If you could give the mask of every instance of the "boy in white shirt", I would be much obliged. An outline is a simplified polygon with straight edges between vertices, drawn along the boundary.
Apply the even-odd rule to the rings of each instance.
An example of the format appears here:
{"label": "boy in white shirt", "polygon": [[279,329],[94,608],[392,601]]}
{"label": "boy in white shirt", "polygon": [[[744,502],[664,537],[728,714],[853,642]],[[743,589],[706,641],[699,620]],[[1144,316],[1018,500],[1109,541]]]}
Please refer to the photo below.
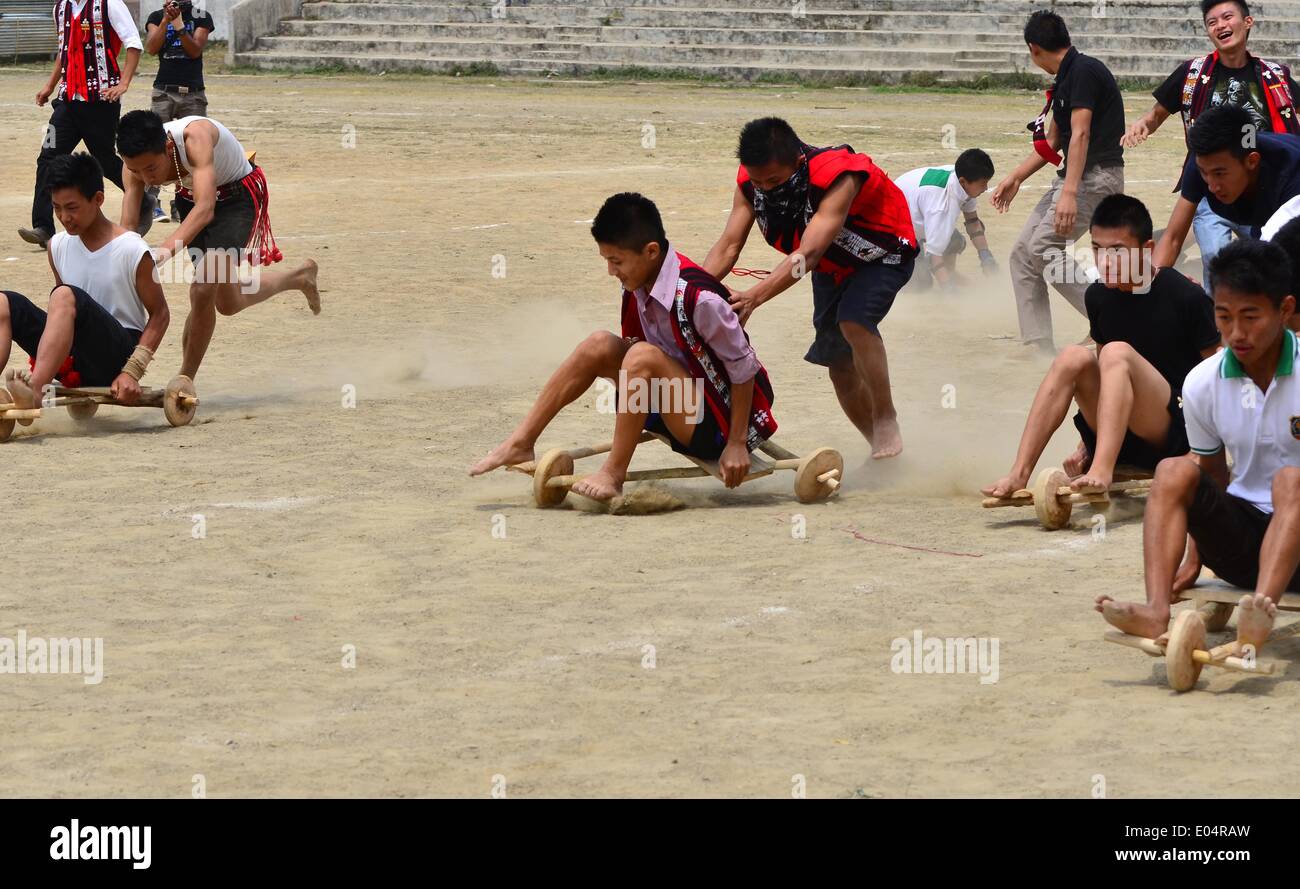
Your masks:
{"label": "boy in white shirt", "polygon": [[97,161],[86,153],[61,156],[50,163],[49,180],[54,210],[65,231],[51,238],[47,248],[55,283],[46,313],[21,294],[5,291],[0,304],[0,366],[7,364],[14,341],[31,357],[30,370],[10,368],[3,383],[20,407],[38,407],[44,388],[57,380],[65,386],[108,386],[125,403],[134,403],[140,396],[139,380],[168,328],[169,312],[148,246],[139,235],[111,222],[102,212],[104,197],[103,171]]}
{"label": "boy in white shirt", "polygon": [[[1296,309],[1287,254],[1275,244],[1245,238],[1223,248],[1210,262],[1216,321],[1227,348],[1204,360],[1187,375],[1181,394],[1191,455],[1163,460],[1157,468],[1143,520],[1146,604],[1116,602],[1108,595],[1098,596],[1096,610],[1123,632],[1155,639],[1166,633],[1174,594],[1192,586],[1204,564],[1231,584],[1255,591],[1241,597],[1238,613],[1238,648],[1258,651],[1270,633],[1283,591],[1300,591],[1300,382],[1297,378],[1298,340],[1287,324]],[[1234,455],[1233,475],[1230,482],[1224,448]]]}
{"label": "boy in white shirt", "polygon": [[915,232],[925,258],[918,260],[913,279],[923,289],[928,288],[932,278],[941,289],[948,290],[956,284],[955,259],[966,248],[966,241],[956,230],[959,213],[964,215],[966,232],[977,249],[984,274],[996,274],[997,265],[986,239],[984,225],[977,213],[976,199],[986,191],[994,172],[992,160],[986,152],[974,147],[962,153],[953,165],[915,169],[901,176],[896,183],[906,196]]}

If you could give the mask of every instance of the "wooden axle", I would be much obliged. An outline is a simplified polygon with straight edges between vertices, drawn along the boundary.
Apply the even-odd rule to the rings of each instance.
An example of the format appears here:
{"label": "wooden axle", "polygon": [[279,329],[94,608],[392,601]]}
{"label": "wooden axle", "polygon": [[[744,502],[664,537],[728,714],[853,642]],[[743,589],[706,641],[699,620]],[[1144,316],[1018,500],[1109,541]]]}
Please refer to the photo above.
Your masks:
{"label": "wooden axle", "polygon": [[[1276,662],[1271,660],[1256,660],[1252,667],[1243,658],[1229,654],[1236,649],[1235,643],[1228,643],[1208,651],[1199,649],[1192,650],[1191,657],[1194,662],[1203,666],[1213,666],[1232,671],[1270,675],[1274,673]],[[1106,631],[1105,641],[1137,649],[1155,657],[1165,657],[1167,650],[1167,645],[1151,639],[1126,634],[1118,630]]]}

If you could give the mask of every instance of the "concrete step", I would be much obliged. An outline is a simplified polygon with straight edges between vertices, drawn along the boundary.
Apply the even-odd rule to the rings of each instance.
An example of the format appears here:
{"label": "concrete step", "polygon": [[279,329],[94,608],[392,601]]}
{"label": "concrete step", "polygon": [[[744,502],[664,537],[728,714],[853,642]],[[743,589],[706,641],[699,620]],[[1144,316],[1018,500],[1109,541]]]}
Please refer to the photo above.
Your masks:
{"label": "concrete step", "polygon": [[[1161,14],[1199,15],[1198,4],[1184,0],[1057,0],[1048,4],[1027,4],[1021,0],[807,0],[801,5],[792,0],[736,0],[726,4],[727,8],[749,11],[777,12],[795,17],[802,11],[809,15],[816,10],[836,12],[855,12],[867,8],[887,10],[894,9],[916,12],[945,11],[986,11],[1021,15],[1027,18],[1032,9],[1050,6],[1068,21],[1104,16],[1131,16],[1154,12]],[[372,6],[402,6],[415,7],[458,6],[489,11],[498,7],[506,17],[539,10],[567,10],[580,7],[607,12],[648,9],[659,11],[708,8],[710,0],[590,0],[580,3],[569,0],[526,0],[499,7],[495,0],[465,0],[459,3],[430,3],[423,0],[351,0],[345,4],[357,8]],[[1251,4],[1252,13],[1257,19],[1300,9],[1300,0],[1257,0]],[[311,0],[306,6],[324,5],[317,0]]]}
{"label": "concrete step", "polygon": [[[1023,13],[1008,15],[977,11],[928,11],[923,13],[879,9],[874,3],[868,8],[849,12],[810,11],[806,17],[794,18],[782,12],[728,8],[689,9],[638,7],[626,9],[626,15],[611,16],[609,7],[511,7],[507,18],[493,19],[490,7],[420,4],[322,2],[303,7],[305,21],[373,22],[399,26],[467,24],[546,27],[666,28],[670,29],[737,28],[759,31],[912,31],[916,30],[1000,32],[1019,40],[1024,18]],[[1081,19],[1071,31],[1076,43],[1086,47],[1093,35],[1137,33],[1193,38],[1203,47],[1207,44],[1202,24],[1192,16],[1142,14]],[[1251,39],[1300,40],[1300,0],[1293,14],[1284,20],[1257,22]]]}
{"label": "concrete step", "polygon": [[[838,30],[755,29],[643,27],[560,26],[554,27],[519,24],[458,23],[448,24],[424,23],[406,24],[348,20],[321,21],[287,20],[281,29],[282,36],[317,38],[370,38],[562,41],[663,44],[667,45],[741,43],[758,47],[774,45],[885,47],[936,43],[936,30]],[[1153,34],[1131,33],[1116,35],[1080,35],[1075,39],[1085,51],[1182,53],[1186,58],[1204,51],[1204,41],[1199,37],[1172,37]],[[958,35],[962,44],[973,47],[996,46],[1025,53],[1024,43],[1018,35],[1005,32],[967,30]],[[1252,37],[1252,50],[1265,57],[1287,59],[1300,54],[1300,40],[1279,41]],[[1296,33],[1300,34],[1300,20],[1295,21]]]}
{"label": "concrete step", "polygon": [[[312,53],[269,52],[256,51],[237,53],[235,64],[270,70],[314,69],[323,66],[338,66],[377,73],[381,71],[419,71],[442,74],[489,66],[503,74],[563,75],[567,77],[580,77],[585,74],[601,74],[614,69],[596,62],[546,62],[520,60],[501,62],[468,58],[436,58],[425,56],[380,56],[373,53],[357,56],[319,56]],[[753,64],[748,65],[646,64],[636,68],[657,75],[708,75],[737,81],[818,82],[821,78],[836,83],[848,75],[862,75],[861,71],[851,71],[813,66],[794,68]],[[890,83],[921,82],[925,83],[968,82],[972,79],[971,71],[953,68],[922,71],[909,68],[871,70],[871,82]]]}

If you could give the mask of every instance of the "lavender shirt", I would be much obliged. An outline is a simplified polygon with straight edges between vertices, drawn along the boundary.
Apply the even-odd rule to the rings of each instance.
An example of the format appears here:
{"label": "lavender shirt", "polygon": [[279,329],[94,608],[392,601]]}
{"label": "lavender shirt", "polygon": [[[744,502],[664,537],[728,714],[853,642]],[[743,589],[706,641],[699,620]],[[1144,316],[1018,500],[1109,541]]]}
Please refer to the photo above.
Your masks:
{"label": "lavender shirt", "polygon": [[[695,327],[703,339],[722,362],[733,385],[744,383],[754,378],[761,366],[739,323],[737,316],[725,298],[712,292],[701,292],[698,296],[694,318]],[[684,367],[688,366],[687,357],[675,341],[671,318],[678,289],[686,284],[680,280],[681,262],[670,244],[666,258],[655,282],[648,293],[644,288],[633,291],[640,321],[647,342],[658,347]]]}

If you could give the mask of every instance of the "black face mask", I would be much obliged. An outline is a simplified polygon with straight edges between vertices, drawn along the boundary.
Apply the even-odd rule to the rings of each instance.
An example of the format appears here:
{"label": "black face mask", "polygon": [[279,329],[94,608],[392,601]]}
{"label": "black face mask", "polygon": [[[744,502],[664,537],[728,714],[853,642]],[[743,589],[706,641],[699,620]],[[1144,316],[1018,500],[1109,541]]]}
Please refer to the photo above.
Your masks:
{"label": "black face mask", "polygon": [[780,217],[792,217],[803,212],[807,206],[809,189],[809,168],[805,159],[801,157],[795,172],[785,183],[771,190],[766,190],[755,187],[755,212],[760,215],[767,213]]}

